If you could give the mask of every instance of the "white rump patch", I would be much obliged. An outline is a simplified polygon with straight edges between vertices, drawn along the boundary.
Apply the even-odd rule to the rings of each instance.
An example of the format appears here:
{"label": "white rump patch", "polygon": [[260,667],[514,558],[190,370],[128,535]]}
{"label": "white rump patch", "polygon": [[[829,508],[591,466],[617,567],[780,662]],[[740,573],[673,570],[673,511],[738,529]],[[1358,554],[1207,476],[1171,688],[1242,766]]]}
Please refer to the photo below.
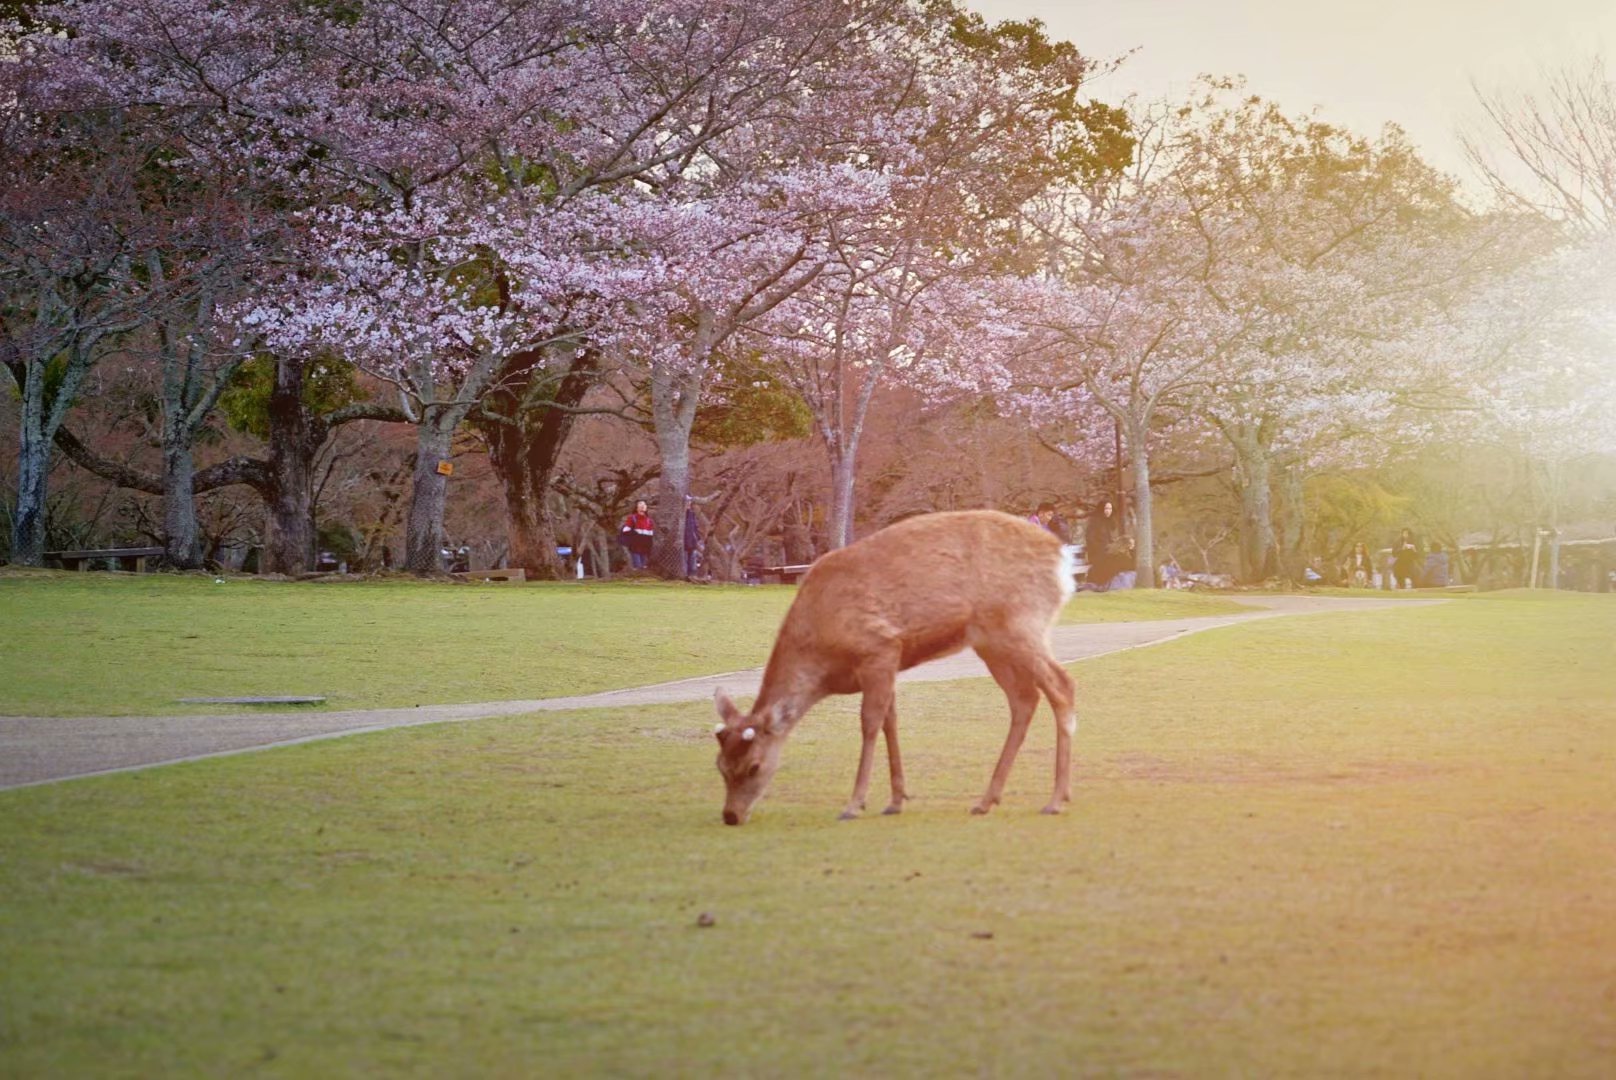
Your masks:
{"label": "white rump patch", "polygon": [[1062,545],[1060,557],[1056,572],[1058,585],[1061,591],[1061,604],[1067,601],[1076,593],[1076,584],[1075,577],[1077,568],[1076,549],[1075,545]]}

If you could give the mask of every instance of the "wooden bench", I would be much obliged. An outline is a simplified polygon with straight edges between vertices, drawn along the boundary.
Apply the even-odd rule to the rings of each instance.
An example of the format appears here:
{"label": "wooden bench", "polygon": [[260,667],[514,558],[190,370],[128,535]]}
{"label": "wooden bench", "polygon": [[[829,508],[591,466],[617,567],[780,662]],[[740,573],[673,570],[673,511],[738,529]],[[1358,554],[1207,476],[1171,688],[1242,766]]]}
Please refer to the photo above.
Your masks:
{"label": "wooden bench", "polygon": [[463,580],[476,581],[525,582],[526,578],[525,568],[515,568],[493,569],[454,572],[452,576]]}
{"label": "wooden bench", "polygon": [[765,583],[778,584],[796,584],[807,572],[813,564],[792,564],[794,565],[766,566],[761,568],[761,576]]}
{"label": "wooden bench", "polygon": [[101,560],[116,563],[119,570],[130,572],[144,572],[146,559],[163,555],[164,550],[161,546],[44,552],[46,561],[58,563],[64,570],[81,571],[86,562]]}

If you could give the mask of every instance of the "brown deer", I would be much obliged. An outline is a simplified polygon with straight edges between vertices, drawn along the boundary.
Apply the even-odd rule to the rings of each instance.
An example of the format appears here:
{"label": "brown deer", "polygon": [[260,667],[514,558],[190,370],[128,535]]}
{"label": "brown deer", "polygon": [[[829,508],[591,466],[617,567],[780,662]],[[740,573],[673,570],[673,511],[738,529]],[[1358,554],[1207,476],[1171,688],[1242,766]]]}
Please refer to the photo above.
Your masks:
{"label": "brown deer", "polygon": [[897,737],[894,684],[899,671],[971,646],[1009,698],[1011,727],[986,791],[971,813],[984,814],[997,804],[1042,692],[1053,708],[1057,720],[1054,793],[1043,813],[1059,813],[1070,797],[1071,742],[1076,728],[1074,681],[1051,654],[1047,635],[1060,609],[1073,592],[1073,566],[1056,535],[1028,521],[992,510],[929,514],[907,519],[819,559],[806,575],[780,629],[752,710],[743,716],[721,689],[714,695],[721,722],[715,730],[720,749],[717,764],[727,787],[722,820],[730,826],[744,823],[778,767],[783,744],[803,715],[827,695],[861,692],[862,749],[852,796],[840,817],[855,818],[864,808],[878,735],[884,732],[891,778],[891,801],[884,813],[900,813],[907,796]]}

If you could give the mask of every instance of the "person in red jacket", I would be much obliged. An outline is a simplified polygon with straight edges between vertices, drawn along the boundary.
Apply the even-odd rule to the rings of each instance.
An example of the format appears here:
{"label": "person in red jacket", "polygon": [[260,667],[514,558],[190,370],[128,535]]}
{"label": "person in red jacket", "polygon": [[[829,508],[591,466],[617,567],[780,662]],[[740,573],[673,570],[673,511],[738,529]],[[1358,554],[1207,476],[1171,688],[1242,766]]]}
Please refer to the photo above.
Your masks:
{"label": "person in red jacket", "polygon": [[648,507],[645,500],[636,501],[634,512],[626,517],[620,531],[620,538],[629,551],[632,569],[645,569],[648,565],[654,542],[654,522],[648,512]]}

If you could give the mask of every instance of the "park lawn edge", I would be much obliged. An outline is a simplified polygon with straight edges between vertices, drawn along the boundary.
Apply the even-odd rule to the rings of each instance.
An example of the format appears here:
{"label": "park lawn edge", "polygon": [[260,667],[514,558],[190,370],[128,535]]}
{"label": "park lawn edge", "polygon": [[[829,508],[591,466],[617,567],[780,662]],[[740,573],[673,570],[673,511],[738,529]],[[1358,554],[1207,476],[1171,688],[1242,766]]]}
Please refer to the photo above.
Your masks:
{"label": "park lawn edge", "polygon": [[[636,580],[606,583],[450,584],[395,579],[313,583],[190,575],[72,574],[48,571],[0,576],[0,619],[13,633],[0,658],[0,716],[139,716],[217,713],[219,705],[181,703],[184,698],[311,696],[325,701],[291,708],[327,711],[535,699],[575,695],[760,667],[796,588],[694,585]],[[1223,597],[1143,592],[1078,596],[1062,612],[1062,622],[1110,621],[1226,614],[1246,610]]]}

